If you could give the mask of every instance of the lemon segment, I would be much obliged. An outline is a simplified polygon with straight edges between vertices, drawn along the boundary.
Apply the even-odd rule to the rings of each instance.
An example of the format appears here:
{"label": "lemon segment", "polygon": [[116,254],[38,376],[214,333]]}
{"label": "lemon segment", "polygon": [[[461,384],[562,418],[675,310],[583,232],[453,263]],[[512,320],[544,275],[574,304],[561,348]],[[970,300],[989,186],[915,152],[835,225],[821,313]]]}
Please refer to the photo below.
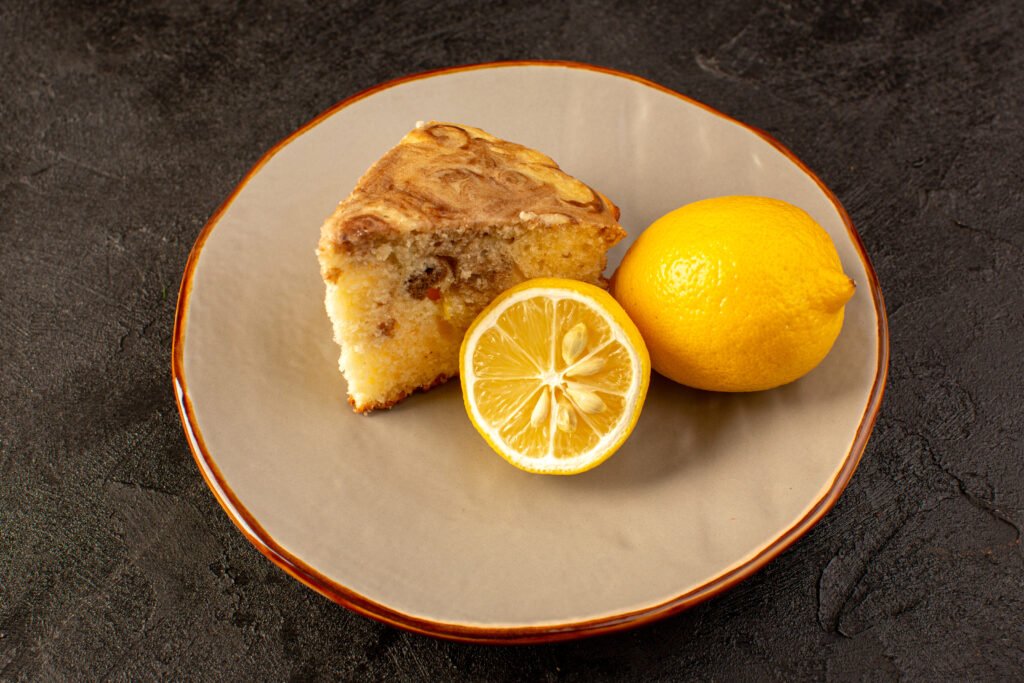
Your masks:
{"label": "lemon segment", "polygon": [[576,281],[546,278],[527,281],[505,292],[480,314],[466,333],[460,353],[460,375],[467,414],[477,430],[497,453],[519,469],[542,474],[576,474],[596,466],[612,455],[631,433],[639,416],[649,384],[650,359],[641,335],[624,310],[608,293],[595,286]]}

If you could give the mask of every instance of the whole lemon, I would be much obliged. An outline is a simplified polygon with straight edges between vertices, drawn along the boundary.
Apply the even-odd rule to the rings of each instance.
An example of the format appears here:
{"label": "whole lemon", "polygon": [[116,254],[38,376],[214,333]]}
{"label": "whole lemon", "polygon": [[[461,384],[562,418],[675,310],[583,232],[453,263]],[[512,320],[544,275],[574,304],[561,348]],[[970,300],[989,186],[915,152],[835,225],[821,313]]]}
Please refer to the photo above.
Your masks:
{"label": "whole lemon", "polygon": [[855,283],[843,273],[839,257],[829,235],[804,210],[783,201],[764,197],[728,196],[695,202],[664,215],[644,231],[628,251],[612,279],[613,294],[635,322],[648,346],[654,370],[677,382],[705,390],[738,392],[769,389],[794,381],[814,369],[828,354],[843,325],[844,307],[855,292]]}

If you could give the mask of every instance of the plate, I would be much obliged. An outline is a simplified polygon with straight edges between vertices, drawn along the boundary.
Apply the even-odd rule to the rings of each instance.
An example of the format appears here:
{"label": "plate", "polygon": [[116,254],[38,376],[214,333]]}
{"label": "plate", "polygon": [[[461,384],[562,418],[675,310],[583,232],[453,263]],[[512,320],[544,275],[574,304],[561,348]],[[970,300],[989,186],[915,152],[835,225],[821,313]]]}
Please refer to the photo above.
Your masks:
{"label": "plate", "polygon": [[[412,76],[373,88],[338,104],[268,152],[210,220],[191,251],[179,295],[173,346],[173,376],[182,420],[199,468],[227,514],[256,547],[291,575],[340,604],[385,622],[422,633],[469,641],[530,642],[564,639],[621,629],[664,617],[710,597],[755,572],[802,535],[830,509],[856,469],[880,406],[889,356],[882,292],[860,241],[839,201],[800,161],[770,137],[693,100],[635,76],[577,63],[519,62],[462,67]],[[629,238],[610,254],[609,274],[634,236],[661,214],[690,201],[727,194],[767,195],[789,201],[807,210],[833,236],[846,273],[859,283],[841,334],[828,358],[804,379],[772,392],[728,395],[694,391],[655,377],[643,414],[629,442],[603,466],[576,477],[544,477],[518,471],[490,451],[464,414],[458,381],[412,398],[390,411],[358,416],[347,406],[314,252],[321,222],[354,186],[361,173],[421,119],[462,122],[543,151],[565,169],[618,202]]]}

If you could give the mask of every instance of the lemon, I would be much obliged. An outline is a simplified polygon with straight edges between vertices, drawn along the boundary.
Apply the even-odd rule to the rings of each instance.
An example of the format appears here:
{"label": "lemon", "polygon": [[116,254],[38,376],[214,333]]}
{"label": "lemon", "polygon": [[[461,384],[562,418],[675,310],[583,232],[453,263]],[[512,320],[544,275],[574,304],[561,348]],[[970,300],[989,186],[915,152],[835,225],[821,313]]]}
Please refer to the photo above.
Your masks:
{"label": "lemon", "polygon": [[854,295],[855,283],[843,273],[839,257],[829,235],[804,210],[783,201],[763,197],[729,196],[690,203],[656,220],[629,249],[613,279],[613,293],[643,333],[656,371],[679,383],[706,390],[734,392],[764,390],[792,382],[814,369],[827,355],[842,328],[845,304]]}
{"label": "lemon", "polygon": [[460,374],[466,412],[476,429],[499,455],[520,469],[541,474],[576,474],[596,466],[612,455],[631,433],[639,416],[649,384],[650,358],[639,331],[617,302],[606,291],[589,284],[571,280],[544,278],[529,280],[500,294],[474,321],[465,335],[460,354]]}

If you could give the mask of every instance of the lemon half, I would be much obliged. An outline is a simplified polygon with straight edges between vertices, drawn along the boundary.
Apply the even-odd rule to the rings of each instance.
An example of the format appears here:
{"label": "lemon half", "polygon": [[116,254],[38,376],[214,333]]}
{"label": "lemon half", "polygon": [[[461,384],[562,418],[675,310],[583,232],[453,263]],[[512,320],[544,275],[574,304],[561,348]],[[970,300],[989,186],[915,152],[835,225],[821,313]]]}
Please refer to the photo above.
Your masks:
{"label": "lemon half", "polygon": [[646,396],[650,375],[650,359],[641,334],[620,305],[606,292],[595,286],[572,280],[542,278],[527,281],[501,294],[476,318],[465,335],[460,354],[460,374],[465,406],[471,422],[492,448],[512,465],[530,472],[546,474],[575,474],[591,469],[610,457],[633,431]]}

